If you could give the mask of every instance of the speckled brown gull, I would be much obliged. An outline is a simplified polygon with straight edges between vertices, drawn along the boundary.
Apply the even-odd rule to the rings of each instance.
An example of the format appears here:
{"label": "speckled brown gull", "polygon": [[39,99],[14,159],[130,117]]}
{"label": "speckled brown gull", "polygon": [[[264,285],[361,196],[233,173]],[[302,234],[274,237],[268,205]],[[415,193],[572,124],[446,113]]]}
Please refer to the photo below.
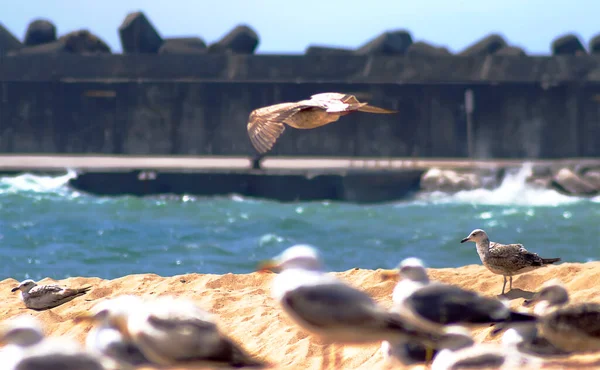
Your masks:
{"label": "speckled brown gull", "polygon": [[250,113],[247,125],[247,130],[252,144],[259,153],[265,153],[271,149],[279,137],[285,131],[285,125],[298,129],[313,129],[337,121],[340,117],[356,111],[383,114],[397,113],[395,111],[389,110],[362,103],[353,95],[332,92],[312,95],[310,99],[296,102],[287,102],[256,109]]}
{"label": "speckled brown gull", "polygon": [[585,352],[600,351],[600,304],[589,302],[569,304],[569,296],[567,290],[558,280],[552,279],[544,284],[540,290],[535,294],[533,298],[524,302],[525,307],[535,305],[534,312],[540,316],[538,327],[541,335],[559,349],[571,352]]}
{"label": "speckled brown gull", "polygon": [[56,307],[72,300],[87,293],[92,288],[90,286],[79,288],[69,288],[53,284],[43,285],[37,285],[32,279],[27,279],[22,282],[11,290],[12,292],[21,291],[21,297],[26,307],[35,310],[43,310]]}
{"label": "speckled brown gull", "polygon": [[477,252],[484,266],[493,273],[498,274],[503,276],[504,280],[501,294],[505,294],[505,288],[508,276],[510,279],[510,285],[509,289],[512,289],[513,276],[532,271],[539,268],[561,261],[561,258],[542,258],[538,254],[530,252],[521,244],[503,244],[490,241],[486,232],[480,229],[476,229],[471,232],[468,237],[461,240],[461,244],[470,241],[476,243]]}

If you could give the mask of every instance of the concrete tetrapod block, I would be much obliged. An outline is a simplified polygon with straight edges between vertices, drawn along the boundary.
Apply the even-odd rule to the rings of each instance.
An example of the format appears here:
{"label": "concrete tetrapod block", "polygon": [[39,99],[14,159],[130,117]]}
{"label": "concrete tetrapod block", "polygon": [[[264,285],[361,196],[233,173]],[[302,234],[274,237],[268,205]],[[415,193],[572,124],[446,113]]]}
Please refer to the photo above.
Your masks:
{"label": "concrete tetrapod block", "polygon": [[57,36],[56,29],[55,25],[50,21],[45,19],[36,19],[29,23],[25,36],[24,41],[25,46],[34,46],[53,42],[57,40]]}
{"label": "concrete tetrapod block", "polygon": [[119,33],[123,51],[125,53],[157,53],[162,45],[164,40],[144,14],[143,12],[135,12],[127,15],[125,19],[119,27]]}

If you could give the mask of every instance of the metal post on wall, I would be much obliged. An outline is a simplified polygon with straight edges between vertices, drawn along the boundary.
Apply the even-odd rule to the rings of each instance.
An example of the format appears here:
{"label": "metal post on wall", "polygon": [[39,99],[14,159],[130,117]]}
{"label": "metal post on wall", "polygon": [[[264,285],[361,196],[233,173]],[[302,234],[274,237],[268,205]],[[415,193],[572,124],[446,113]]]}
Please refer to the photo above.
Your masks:
{"label": "metal post on wall", "polygon": [[474,108],[475,103],[474,100],[474,92],[470,89],[465,90],[465,103],[464,101],[465,106],[467,126],[467,132],[468,154],[468,158],[473,158],[474,154],[473,132],[472,115]]}

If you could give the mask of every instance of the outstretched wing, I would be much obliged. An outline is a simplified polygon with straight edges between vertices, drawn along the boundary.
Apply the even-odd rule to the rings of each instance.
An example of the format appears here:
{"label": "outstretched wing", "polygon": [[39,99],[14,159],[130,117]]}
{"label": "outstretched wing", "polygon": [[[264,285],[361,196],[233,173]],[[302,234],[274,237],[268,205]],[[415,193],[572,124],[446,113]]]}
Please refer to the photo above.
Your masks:
{"label": "outstretched wing", "polygon": [[258,152],[264,153],[270,150],[279,137],[285,131],[284,121],[303,109],[312,108],[315,106],[307,106],[306,104],[294,103],[283,103],[257,109],[251,112],[247,126],[248,134],[253,145]]}

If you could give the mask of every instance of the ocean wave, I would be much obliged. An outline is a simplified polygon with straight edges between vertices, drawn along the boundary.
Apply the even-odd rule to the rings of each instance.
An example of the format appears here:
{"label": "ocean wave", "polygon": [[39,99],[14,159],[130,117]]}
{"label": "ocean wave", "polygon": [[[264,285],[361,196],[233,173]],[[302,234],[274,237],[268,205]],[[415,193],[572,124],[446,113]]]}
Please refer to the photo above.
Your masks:
{"label": "ocean wave", "polygon": [[[586,201],[594,203],[600,203],[600,196],[590,197],[581,197],[565,195],[553,189],[545,189],[532,186],[525,181],[531,173],[531,165],[526,163],[517,171],[507,173],[502,182],[497,188],[491,189],[482,188],[449,193],[439,191],[424,193],[418,193],[414,198],[394,203],[398,206],[441,204],[468,204],[520,206],[546,206],[550,207]],[[28,193],[57,195],[71,197],[78,197],[79,193],[68,186],[70,180],[77,177],[77,171],[68,169],[66,174],[58,176],[45,176],[26,173],[15,176],[8,176],[0,177],[0,194]],[[194,203],[199,200],[211,199],[231,201],[238,203],[255,204],[270,203],[269,199],[256,199],[238,194],[232,194],[228,196],[219,196],[211,197],[186,195],[176,196],[175,198],[184,202]],[[329,206],[329,201],[322,201],[322,206]],[[101,201],[103,197],[98,197],[97,201]]]}
{"label": "ocean wave", "polygon": [[491,189],[483,189],[466,190],[451,194],[440,192],[422,193],[417,196],[417,200],[432,203],[463,203],[489,205],[541,206],[556,206],[580,202],[586,198],[566,195],[552,189],[545,189],[534,187],[526,182],[527,177],[531,174],[532,169],[531,164],[526,163],[517,171],[511,173],[507,173],[502,182],[497,188]]}
{"label": "ocean wave", "polygon": [[63,195],[69,192],[68,184],[70,180],[77,177],[77,172],[73,170],[69,169],[66,174],[58,176],[47,176],[35,175],[30,173],[26,173],[15,176],[10,176],[0,177],[0,194],[10,194],[23,192],[34,193],[46,193],[59,194]]}

